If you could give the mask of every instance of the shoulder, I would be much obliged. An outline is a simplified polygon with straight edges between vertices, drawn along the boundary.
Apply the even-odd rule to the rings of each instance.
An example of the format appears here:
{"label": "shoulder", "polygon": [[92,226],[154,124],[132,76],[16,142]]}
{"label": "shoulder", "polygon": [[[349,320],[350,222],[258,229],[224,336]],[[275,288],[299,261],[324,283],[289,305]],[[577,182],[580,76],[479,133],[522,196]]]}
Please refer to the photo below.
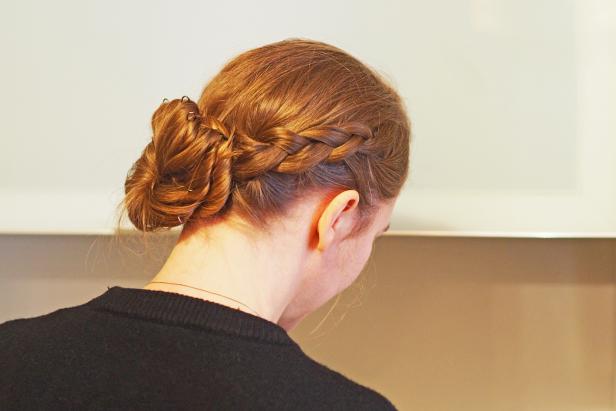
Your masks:
{"label": "shoulder", "polygon": [[332,400],[332,409],[374,410],[396,410],[396,408],[389,399],[374,389],[352,379],[344,374],[321,363],[304,354],[305,360],[309,365],[313,373],[321,383],[326,385],[331,394]]}
{"label": "shoulder", "polygon": [[56,321],[70,313],[73,314],[77,314],[80,310],[82,306],[72,306],[70,307],[63,307],[47,313],[35,316],[10,319],[0,323],[0,331],[21,329],[25,330],[34,325],[39,325]]}
{"label": "shoulder", "polygon": [[5,322],[0,323],[0,335],[15,335],[14,332],[26,332],[34,327],[54,320],[58,313],[66,308],[62,308],[46,314],[30,317],[17,318],[4,321]]}
{"label": "shoulder", "polygon": [[44,337],[52,337],[60,335],[65,335],[71,331],[67,328],[68,320],[75,321],[84,316],[83,310],[78,307],[65,307],[45,314],[33,317],[13,319],[0,323],[0,348],[6,349],[12,346],[15,349],[27,349],[30,344],[37,344],[45,343]]}

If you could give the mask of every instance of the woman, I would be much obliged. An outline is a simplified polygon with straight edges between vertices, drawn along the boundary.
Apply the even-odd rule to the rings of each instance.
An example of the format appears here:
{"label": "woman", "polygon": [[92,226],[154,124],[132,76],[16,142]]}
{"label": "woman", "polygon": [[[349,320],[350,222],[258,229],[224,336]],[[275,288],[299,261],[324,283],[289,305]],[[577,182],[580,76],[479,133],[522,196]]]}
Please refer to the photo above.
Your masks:
{"label": "woman", "polygon": [[198,102],[186,97],[164,101],[152,116],[153,137],[127,175],[123,205],[132,223],[145,234],[184,224],[181,235],[161,270],[141,289],[115,286],[81,306],[65,308],[40,317],[9,321],[0,326],[1,402],[10,409],[29,408],[145,409],[382,410],[396,409],[384,396],[309,358],[287,333],[305,317],[351,284],[358,276],[371,253],[374,240],[388,228],[392,209],[408,174],[410,123],[400,96],[375,71],[340,49],[322,42],[293,38],[246,51],[228,62],[205,87]]}

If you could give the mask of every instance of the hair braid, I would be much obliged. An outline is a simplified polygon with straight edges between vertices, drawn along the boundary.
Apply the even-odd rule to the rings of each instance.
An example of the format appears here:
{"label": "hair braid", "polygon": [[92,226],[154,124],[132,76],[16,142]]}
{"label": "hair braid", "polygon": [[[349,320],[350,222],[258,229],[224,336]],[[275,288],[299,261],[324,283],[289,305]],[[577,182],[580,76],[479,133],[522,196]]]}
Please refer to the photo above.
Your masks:
{"label": "hair braid", "polygon": [[133,224],[144,232],[225,216],[230,213],[252,230],[268,231],[272,220],[286,217],[291,207],[311,192],[328,195],[347,189],[359,191],[359,220],[356,235],[369,226],[372,214],[381,202],[397,197],[407,179],[409,170],[411,127],[404,101],[385,77],[344,50],[323,42],[298,38],[290,38],[246,51],[232,58],[205,86],[197,103],[185,97],[163,103],[152,116],[153,138],[129,172],[126,180],[124,205]]}

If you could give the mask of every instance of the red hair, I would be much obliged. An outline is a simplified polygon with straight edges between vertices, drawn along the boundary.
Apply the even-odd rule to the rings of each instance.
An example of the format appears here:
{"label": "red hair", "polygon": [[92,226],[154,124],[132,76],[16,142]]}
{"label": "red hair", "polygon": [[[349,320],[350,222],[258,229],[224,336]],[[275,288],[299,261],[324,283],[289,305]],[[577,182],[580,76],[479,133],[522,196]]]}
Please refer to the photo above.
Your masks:
{"label": "red hair", "polygon": [[374,70],[346,52],[330,44],[306,39],[290,38],[243,52],[232,59],[206,84],[197,103],[185,97],[162,103],[152,116],[153,137],[127,174],[123,204],[131,221],[139,230],[147,232],[222,218],[231,212],[256,229],[266,230],[272,220],[286,215],[290,207],[309,193],[335,194],[351,188],[359,192],[358,210],[361,219],[354,234],[363,231],[379,203],[397,197],[408,176],[411,126],[403,101],[390,84]]}

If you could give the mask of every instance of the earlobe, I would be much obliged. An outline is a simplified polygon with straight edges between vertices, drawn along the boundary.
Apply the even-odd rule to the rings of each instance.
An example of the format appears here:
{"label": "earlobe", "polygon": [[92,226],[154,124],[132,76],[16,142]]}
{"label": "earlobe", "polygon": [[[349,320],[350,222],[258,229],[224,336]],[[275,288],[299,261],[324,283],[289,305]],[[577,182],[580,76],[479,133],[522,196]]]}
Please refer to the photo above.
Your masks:
{"label": "earlobe", "polygon": [[358,203],[359,195],[356,190],[346,190],[333,198],[326,207],[318,221],[318,236],[319,238],[317,248],[320,252],[324,250],[332,243],[337,228],[342,224],[340,228],[345,229],[344,224],[350,224],[352,217],[350,211],[356,207]]}
{"label": "earlobe", "polygon": [[[323,251],[328,247],[330,242],[331,242],[330,238],[331,238],[328,234],[322,235],[320,233],[319,237],[319,241],[317,246],[317,250],[322,252]],[[326,237],[327,235],[327,239]]]}
{"label": "earlobe", "polygon": [[328,214],[327,208],[322,215],[318,222],[318,242],[317,249],[320,251],[324,251],[328,247],[332,240],[333,234],[331,219],[331,213]]}

